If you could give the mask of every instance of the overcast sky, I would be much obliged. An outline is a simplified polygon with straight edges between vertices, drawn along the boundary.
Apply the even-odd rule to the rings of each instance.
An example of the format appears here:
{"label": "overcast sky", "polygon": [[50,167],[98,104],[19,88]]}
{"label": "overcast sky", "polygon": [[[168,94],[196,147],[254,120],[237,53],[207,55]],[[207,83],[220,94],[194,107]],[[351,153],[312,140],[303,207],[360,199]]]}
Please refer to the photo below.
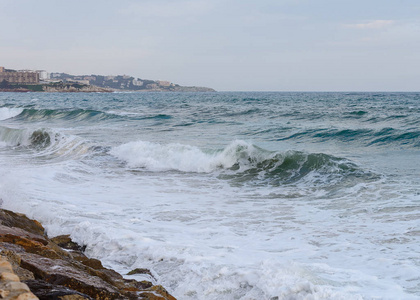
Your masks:
{"label": "overcast sky", "polygon": [[12,69],[44,69],[50,72],[64,72],[72,74],[93,74],[110,75],[125,74],[144,79],[166,80],[183,85],[195,85],[211,87],[221,91],[420,91],[420,0],[179,0],[76,0],[68,1],[46,0],[0,0],[0,65]]}

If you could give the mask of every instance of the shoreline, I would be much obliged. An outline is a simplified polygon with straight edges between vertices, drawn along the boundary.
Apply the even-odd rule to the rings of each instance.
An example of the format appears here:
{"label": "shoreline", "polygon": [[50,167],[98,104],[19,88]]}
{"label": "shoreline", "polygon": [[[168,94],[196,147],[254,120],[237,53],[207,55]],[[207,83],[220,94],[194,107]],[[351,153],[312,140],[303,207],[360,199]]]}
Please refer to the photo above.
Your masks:
{"label": "shoreline", "polygon": [[[113,270],[103,267],[101,261],[86,256],[83,251],[85,247],[74,243],[67,234],[49,239],[42,225],[38,221],[29,219],[25,215],[0,208],[0,298],[5,299],[57,299],[68,300],[91,299],[139,299],[162,300],[177,300],[160,285],[155,285],[150,281],[139,281],[132,279],[127,279]],[[126,275],[141,274],[150,275],[150,271],[146,269],[135,269]]]}

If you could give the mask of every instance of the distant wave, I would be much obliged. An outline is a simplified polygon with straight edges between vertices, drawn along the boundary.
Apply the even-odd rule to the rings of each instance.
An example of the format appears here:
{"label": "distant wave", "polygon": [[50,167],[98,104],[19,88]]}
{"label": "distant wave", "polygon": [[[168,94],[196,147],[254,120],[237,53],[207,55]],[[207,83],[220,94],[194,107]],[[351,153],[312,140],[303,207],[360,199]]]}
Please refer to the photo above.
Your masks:
{"label": "distant wave", "polygon": [[38,109],[29,107],[23,108],[18,108],[0,107],[0,120],[15,118],[16,120],[33,121],[65,120],[78,121],[100,121],[112,119],[122,119],[145,120],[167,120],[172,118],[172,115],[162,114],[142,114],[134,112],[126,112],[128,111],[121,112],[113,110],[104,112],[105,111],[78,109]]}
{"label": "distant wave", "polygon": [[329,140],[338,140],[343,142],[356,141],[367,146],[376,145],[382,146],[393,145],[406,145],[416,147],[420,147],[420,131],[416,128],[412,128],[405,131],[392,128],[383,128],[378,130],[368,129],[313,129],[301,131],[282,138],[278,138],[277,140],[289,140],[305,138],[311,138],[322,141]]}
{"label": "distant wave", "polygon": [[136,119],[146,120],[149,119],[153,119],[162,120],[171,119],[172,117],[171,115],[163,114],[157,114],[153,115],[154,114],[150,115],[142,116],[137,116]]}
{"label": "distant wave", "polygon": [[80,121],[85,120],[102,120],[110,118],[115,118],[117,115],[108,114],[104,112],[94,110],[74,109],[68,109],[70,110],[62,109],[56,109],[58,110],[50,109],[41,109],[25,108],[16,117],[16,119],[22,120],[39,121],[44,120],[59,119]]}
{"label": "distant wave", "polygon": [[135,169],[143,169],[149,171],[173,171],[207,173],[217,172],[219,177],[238,183],[266,183],[273,185],[287,184],[297,182],[309,176],[313,182],[320,181],[324,182],[338,180],[347,176],[364,176],[369,177],[373,174],[364,171],[350,161],[321,153],[308,153],[296,151],[288,151],[284,153],[268,151],[244,141],[234,141],[225,148],[218,151],[204,151],[194,146],[178,144],[159,144],[143,141],[138,141],[121,145],[113,148],[110,153],[126,163],[128,167]]}

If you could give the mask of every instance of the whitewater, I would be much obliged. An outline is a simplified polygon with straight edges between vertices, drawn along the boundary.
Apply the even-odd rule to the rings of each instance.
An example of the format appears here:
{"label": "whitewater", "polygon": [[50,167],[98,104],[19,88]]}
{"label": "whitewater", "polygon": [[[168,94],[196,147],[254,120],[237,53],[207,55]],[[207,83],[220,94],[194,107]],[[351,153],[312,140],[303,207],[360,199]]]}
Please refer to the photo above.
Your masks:
{"label": "whitewater", "polygon": [[42,222],[50,237],[69,233],[73,240],[86,247],[86,255],[103,260],[104,265],[125,274],[136,268],[149,268],[153,275],[135,275],[127,277],[161,284],[178,299],[420,299],[420,93],[262,93],[219,92],[212,93],[0,93],[0,207],[23,213]]}

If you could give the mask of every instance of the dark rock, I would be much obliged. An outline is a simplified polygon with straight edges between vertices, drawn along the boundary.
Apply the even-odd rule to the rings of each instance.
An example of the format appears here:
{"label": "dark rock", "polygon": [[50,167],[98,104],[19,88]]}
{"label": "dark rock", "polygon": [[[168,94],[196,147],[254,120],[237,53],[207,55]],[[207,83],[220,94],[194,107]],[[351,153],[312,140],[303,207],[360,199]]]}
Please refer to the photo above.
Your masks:
{"label": "dark rock", "polygon": [[82,252],[78,251],[72,251],[71,254],[73,258],[74,259],[79,262],[80,262],[86,266],[96,270],[100,270],[105,269],[102,264],[99,260],[86,257]]}
{"label": "dark rock", "polygon": [[162,286],[158,285],[152,287],[147,291],[140,293],[140,297],[141,296],[144,298],[142,299],[155,300],[177,300],[167,292]]}
{"label": "dark rock", "polygon": [[61,259],[51,259],[34,254],[22,253],[21,256],[21,266],[33,273],[36,279],[42,279],[49,283],[56,285],[61,285],[73,289],[97,299],[116,299],[120,294],[117,288],[114,287],[97,276],[91,276],[84,268],[79,269],[77,265]]}
{"label": "dark rock", "polygon": [[15,227],[20,228],[26,231],[31,233],[36,234],[43,236],[45,235],[45,230],[41,224],[38,221],[29,219],[25,215],[16,213],[13,212],[8,210],[0,209],[0,223],[8,227]]}
{"label": "dark rock", "polygon": [[150,271],[150,270],[142,268],[137,268],[127,273],[127,275],[144,274],[148,275],[155,280],[156,280],[156,279]]}
{"label": "dark rock", "polygon": [[86,246],[81,246],[71,240],[70,235],[61,235],[50,239],[52,242],[65,249],[71,250],[75,250],[83,252],[86,248]]}
{"label": "dark rock", "polygon": [[48,147],[51,143],[51,139],[50,135],[46,132],[42,130],[38,130],[33,132],[30,138],[31,144],[31,145],[35,146],[44,147]]}
{"label": "dark rock", "polygon": [[42,280],[27,280],[23,282],[26,283],[32,292],[41,300],[59,300],[64,299],[68,300],[73,299],[87,299],[91,300],[92,298],[87,295],[60,285],[54,285]]}

